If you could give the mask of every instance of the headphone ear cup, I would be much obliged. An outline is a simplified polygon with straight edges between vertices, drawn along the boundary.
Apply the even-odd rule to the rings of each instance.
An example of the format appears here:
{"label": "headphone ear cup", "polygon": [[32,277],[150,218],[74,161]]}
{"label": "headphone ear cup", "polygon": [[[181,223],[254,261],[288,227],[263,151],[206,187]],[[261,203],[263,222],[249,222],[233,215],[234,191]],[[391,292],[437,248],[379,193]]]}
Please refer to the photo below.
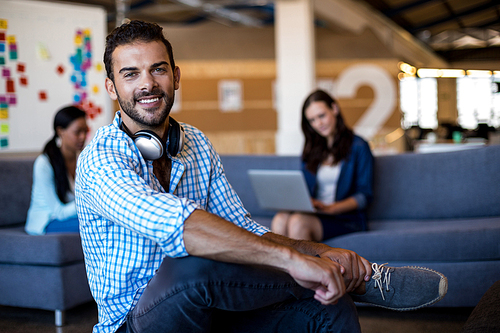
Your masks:
{"label": "headphone ear cup", "polygon": [[167,149],[170,155],[175,156],[182,151],[184,143],[184,130],[176,120],[171,117],[169,119],[168,141],[168,145]]}
{"label": "headphone ear cup", "polygon": [[163,155],[165,150],[164,145],[161,139],[157,134],[152,131],[146,130],[141,130],[134,134],[133,138],[135,143],[144,159],[149,160],[155,160],[161,158]]}

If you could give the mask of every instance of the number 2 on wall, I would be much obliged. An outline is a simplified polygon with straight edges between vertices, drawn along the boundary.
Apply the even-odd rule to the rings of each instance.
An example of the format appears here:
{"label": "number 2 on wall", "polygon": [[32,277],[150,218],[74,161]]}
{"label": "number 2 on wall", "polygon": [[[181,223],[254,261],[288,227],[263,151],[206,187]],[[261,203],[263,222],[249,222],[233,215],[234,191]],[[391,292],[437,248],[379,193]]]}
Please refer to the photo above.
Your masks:
{"label": "number 2 on wall", "polygon": [[378,66],[370,64],[365,64],[361,65],[356,65],[349,67],[340,74],[336,81],[336,97],[354,99],[358,90],[362,86],[369,86],[374,92],[374,100],[354,126],[354,131],[367,140],[371,140],[383,126],[394,111],[397,101],[397,93],[394,80],[387,71]]}

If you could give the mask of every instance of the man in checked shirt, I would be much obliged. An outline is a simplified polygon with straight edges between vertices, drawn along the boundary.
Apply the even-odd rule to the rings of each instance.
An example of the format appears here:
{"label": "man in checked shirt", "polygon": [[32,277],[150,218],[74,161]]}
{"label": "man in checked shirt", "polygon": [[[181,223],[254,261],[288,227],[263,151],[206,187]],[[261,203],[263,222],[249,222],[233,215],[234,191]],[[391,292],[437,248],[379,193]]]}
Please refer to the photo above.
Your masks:
{"label": "man in checked shirt", "polygon": [[192,126],[175,122],[169,115],[180,80],[181,72],[175,64],[170,43],[164,37],[160,26],[139,21],[134,21],[117,28],[107,37],[104,59],[107,73],[106,88],[111,98],[118,101],[120,108],[112,124],[102,127],[79,157],[76,184],[76,201],[88,278],[92,293],[98,305],[99,323],[94,326],[95,332],[361,332],[353,299],[399,310],[415,309],[438,301],[446,292],[446,277],[427,269],[386,267],[372,264],[352,251],[331,248],[324,244],[294,240],[275,234],[253,221],[227,180],[218,155],[205,135]]}

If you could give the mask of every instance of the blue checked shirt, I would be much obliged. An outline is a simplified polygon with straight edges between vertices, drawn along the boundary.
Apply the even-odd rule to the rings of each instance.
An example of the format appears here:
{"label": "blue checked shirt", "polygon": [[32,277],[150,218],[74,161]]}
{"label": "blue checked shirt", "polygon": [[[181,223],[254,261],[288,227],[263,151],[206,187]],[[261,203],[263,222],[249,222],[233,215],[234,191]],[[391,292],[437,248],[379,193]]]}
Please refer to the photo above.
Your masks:
{"label": "blue checked shirt", "polygon": [[270,230],[253,221],[235,192],[226,179],[219,156],[203,133],[191,126],[183,124],[186,136],[183,151],[172,159],[170,188],[167,194],[154,175],[152,162],[144,160],[131,138],[119,128],[120,116],[118,111],[113,123],[99,129],[94,138],[79,156],[75,189],[76,203],[86,267],[90,288],[98,306],[99,322],[94,328],[94,332],[115,332],[125,320],[127,313],[133,308],[165,256],[178,257],[188,256],[183,240],[183,227],[185,219],[196,209],[202,209],[220,216],[259,236]]}

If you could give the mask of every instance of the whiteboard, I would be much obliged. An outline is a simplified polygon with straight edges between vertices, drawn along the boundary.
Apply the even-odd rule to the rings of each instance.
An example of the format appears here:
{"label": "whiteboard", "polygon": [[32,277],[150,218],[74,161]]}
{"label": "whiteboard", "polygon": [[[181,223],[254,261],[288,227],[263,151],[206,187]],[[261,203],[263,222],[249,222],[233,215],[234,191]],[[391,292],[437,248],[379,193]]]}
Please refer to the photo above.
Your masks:
{"label": "whiteboard", "polygon": [[109,123],[112,119],[111,110],[112,103],[105,89],[104,82],[106,74],[102,60],[107,28],[105,9],[99,7],[24,0],[0,0],[0,154],[6,152],[30,152],[41,151],[46,142],[53,136],[53,119],[56,112],[62,107],[72,104],[79,104],[87,113],[87,120],[90,128],[89,140],[98,128]]}

